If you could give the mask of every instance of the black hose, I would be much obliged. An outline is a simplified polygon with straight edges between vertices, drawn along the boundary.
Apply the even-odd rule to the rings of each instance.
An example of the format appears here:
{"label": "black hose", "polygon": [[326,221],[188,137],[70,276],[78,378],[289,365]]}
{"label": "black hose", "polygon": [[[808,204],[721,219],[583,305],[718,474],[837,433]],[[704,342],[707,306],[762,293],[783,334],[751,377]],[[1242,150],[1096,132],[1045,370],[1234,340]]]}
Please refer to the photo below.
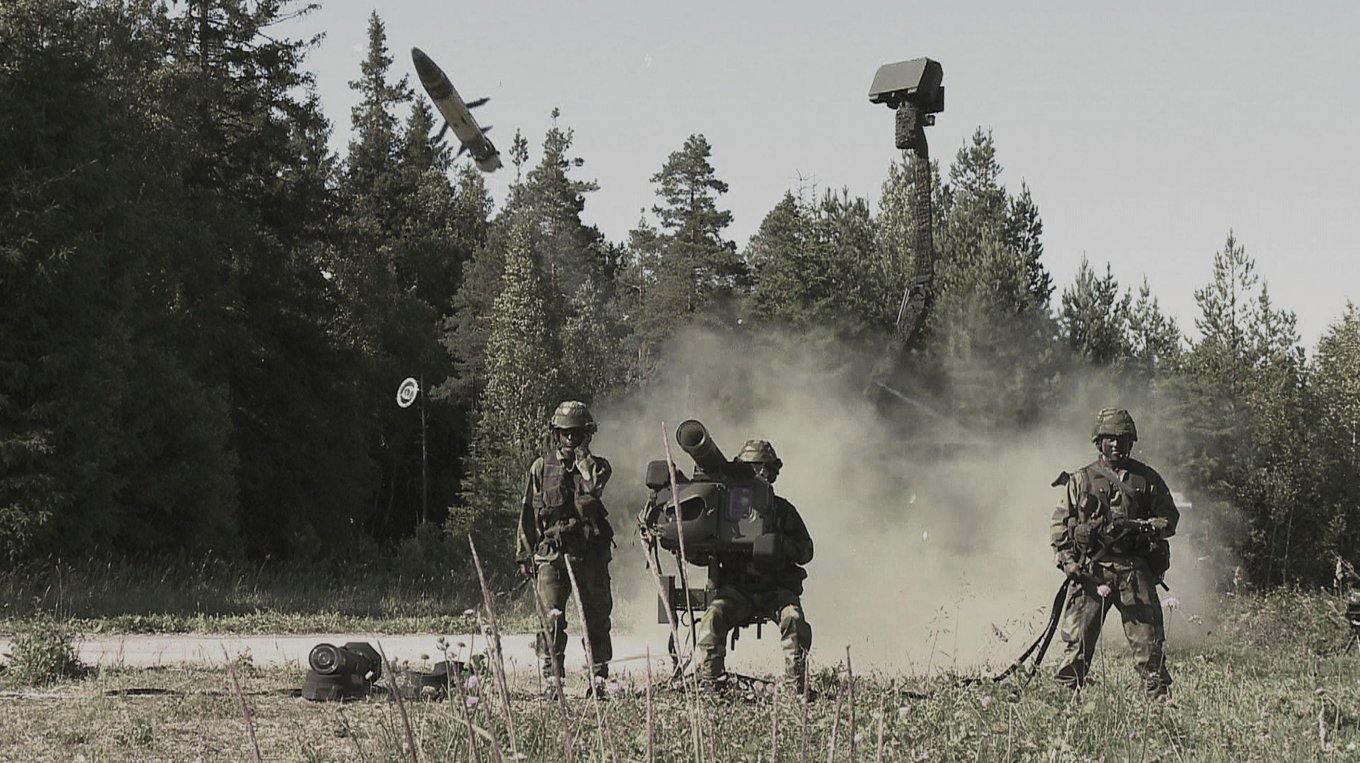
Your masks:
{"label": "black hose", "polygon": [[1068,595],[1068,581],[1064,580],[1055,597],[1048,622],[1044,630],[1034,642],[1004,671],[993,678],[993,682],[1000,682],[1004,680],[1025,663],[1031,654],[1038,650],[1034,663],[1031,669],[1031,675],[1036,672],[1044,656],[1061,619],[1062,613],[1065,608]]}

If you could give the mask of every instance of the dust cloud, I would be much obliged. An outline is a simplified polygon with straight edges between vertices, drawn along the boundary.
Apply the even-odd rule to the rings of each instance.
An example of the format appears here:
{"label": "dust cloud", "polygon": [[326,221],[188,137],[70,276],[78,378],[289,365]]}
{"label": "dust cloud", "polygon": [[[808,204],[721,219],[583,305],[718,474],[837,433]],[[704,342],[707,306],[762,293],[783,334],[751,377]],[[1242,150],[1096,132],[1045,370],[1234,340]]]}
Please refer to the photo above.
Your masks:
{"label": "dust cloud", "polygon": [[[976,671],[1007,666],[1041,632],[1062,579],[1049,546],[1048,525],[1060,492],[1050,484],[1061,470],[1074,470],[1094,459],[1089,433],[1095,410],[1113,404],[1128,406],[1140,423],[1141,446],[1155,444],[1172,426],[1135,395],[1117,393],[1098,381],[1069,383],[1071,400],[1045,421],[1022,432],[972,431],[915,401],[874,405],[864,392],[873,358],[820,335],[750,334],[734,337],[695,331],[682,336],[666,355],[674,360],[644,392],[596,403],[600,431],[591,448],[611,460],[615,473],[606,496],[619,545],[613,570],[621,626],[638,632],[666,630],[656,624],[655,585],[644,565],[634,518],[648,496],[642,481],[647,462],[664,458],[663,427],[680,468],[691,473],[694,464],[673,442],[675,426],[688,417],[701,420],[729,459],[748,438],[770,439],[785,464],[775,488],[798,508],[816,543],[802,602],[814,632],[814,663],[843,661],[848,645],[858,672],[929,674]],[[1167,610],[1171,651],[1206,632],[1203,616],[1214,600],[1211,566],[1220,560],[1193,549],[1198,539],[1183,532],[1172,541],[1173,564],[1167,580],[1180,606]],[[1178,494],[1175,470],[1138,446],[1133,454],[1158,468]],[[1112,611],[1103,643],[1125,653],[1118,615]],[[1062,646],[1055,639],[1047,664],[1055,665]],[[764,649],[778,654],[777,638],[766,636]],[[691,585],[701,585],[704,571],[691,568]],[[1191,509],[1183,511],[1183,529],[1196,523]]]}

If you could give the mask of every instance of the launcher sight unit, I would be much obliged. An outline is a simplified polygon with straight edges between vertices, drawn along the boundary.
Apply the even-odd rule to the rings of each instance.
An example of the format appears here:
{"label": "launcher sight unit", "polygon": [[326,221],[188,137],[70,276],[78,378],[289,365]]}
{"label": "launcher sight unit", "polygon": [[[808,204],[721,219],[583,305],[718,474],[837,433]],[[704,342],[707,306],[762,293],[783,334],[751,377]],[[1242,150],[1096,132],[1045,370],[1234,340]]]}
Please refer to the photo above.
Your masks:
{"label": "launcher sight unit", "polygon": [[691,478],[677,468],[674,490],[671,483],[669,463],[665,460],[650,461],[646,473],[646,485],[652,493],[638,519],[644,535],[654,538],[661,547],[676,554],[683,552],[690,564],[704,565],[724,556],[752,557],[757,564],[767,561],[777,564],[780,550],[776,531],[773,489],[766,481],[756,476],[749,464],[729,460],[711,438],[705,426],[696,420],[688,420],[679,425],[675,435],[677,442],[693,461],[696,468]]}

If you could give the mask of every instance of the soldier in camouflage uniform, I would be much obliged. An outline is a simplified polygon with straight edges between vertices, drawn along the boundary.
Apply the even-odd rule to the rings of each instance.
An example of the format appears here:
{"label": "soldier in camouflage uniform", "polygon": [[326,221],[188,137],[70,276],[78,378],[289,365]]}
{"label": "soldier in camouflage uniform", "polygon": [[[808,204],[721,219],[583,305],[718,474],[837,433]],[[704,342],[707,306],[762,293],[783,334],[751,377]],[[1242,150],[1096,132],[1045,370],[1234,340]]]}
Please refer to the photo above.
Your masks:
{"label": "soldier in camouflage uniform", "polygon": [[[800,599],[806,572],[801,568],[813,559],[813,542],[803,521],[794,506],[784,498],[774,495],[776,531],[781,535],[782,562],[773,568],[759,566],[750,559],[720,558],[716,567],[710,567],[710,587],[714,589],[713,597],[698,626],[697,657],[697,674],[702,686],[718,692],[726,685],[725,657],[727,636],[731,629],[748,623],[755,617],[767,617],[778,624],[785,661],[785,679],[800,695],[805,689],[807,654],[812,644],[812,629],[805,616]],[[751,440],[744,445],[735,460],[751,464],[757,475],[770,483],[775,482],[782,464],[769,442],[762,440]]]}
{"label": "soldier in camouflage uniform", "polygon": [[572,589],[566,562],[571,561],[584,614],[586,635],[594,661],[592,675],[606,677],[612,653],[611,630],[612,598],[608,565],[611,560],[613,531],[600,497],[612,473],[608,460],[591,453],[588,447],[597,426],[588,408],[579,401],[562,402],[550,418],[552,446],[530,467],[518,528],[516,560],[522,574],[535,576],[537,596],[550,617],[551,649],[540,632],[536,647],[545,677],[561,676],[567,638],[565,618]]}
{"label": "soldier in camouflage uniform", "polygon": [[1169,546],[1164,539],[1174,534],[1180,516],[1163,478],[1153,469],[1129,456],[1137,435],[1133,419],[1125,409],[1108,408],[1100,411],[1091,437],[1100,457],[1071,476],[1051,520],[1051,541],[1059,564],[1070,580],[1061,633],[1066,646],[1057,679],[1075,689],[1085,684],[1105,616],[1112,605],[1119,610],[1139,675],[1148,694],[1156,699],[1168,697],[1171,680],[1164,658],[1165,631],[1156,587],[1169,563]]}

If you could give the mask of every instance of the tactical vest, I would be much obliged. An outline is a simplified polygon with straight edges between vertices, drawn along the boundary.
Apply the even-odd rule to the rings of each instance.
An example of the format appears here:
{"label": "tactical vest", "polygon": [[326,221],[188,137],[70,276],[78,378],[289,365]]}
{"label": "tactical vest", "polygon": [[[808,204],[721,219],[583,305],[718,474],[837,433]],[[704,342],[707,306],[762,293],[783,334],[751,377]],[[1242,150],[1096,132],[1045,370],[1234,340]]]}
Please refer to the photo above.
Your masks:
{"label": "tactical vest", "polygon": [[579,464],[574,468],[563,463],[559,451],[554,449],[544,454],[541,488],[533,498],[533,506],[540,537],[535,552],[547,556],[561,550],[574,554],[608,553],[612,543],[613,534],[603,505],[592,491],[592,485],[580,471]]}
{"label": "tactical vest", "polygon": [[589,492],[585,481],[578,469],[569,469],[562,463],[559,451],[553,449],[544,455],[544,461],[541,491],[532,498],[540,530],[544,529],[560,521],[577,517],[575,505],[575,496]]}
{"label": "tactical vest", "polygon": [[1087,477],[1088,491],[1096,501],[1089,508],[1083,507],[1085,515],[1082,519],[1087,520],[1105,507],[1109,510],[1108,520],[1127,519],[1150,519],[1151,487],[1145,475],[1131,471],[1123,481],[1132,491],[1133,501],[1125,494],[1125,490],[1101,473],[1089,466],[1083,469]]}
{"label": "tactical vest", "polygon": [[[1152,484],[1141,471],[1130,470],[1122,482],[1125,487],[1116,484],[1108,477],[1091,466],[1083,467],[1087,480],[1087,496],[1083,496],[1079,520],[1089,522],[1093,520],[1107,524],[1122,519],[1153,519],[1151,508],[1155,499],[1152,493]],[[1155,575],[1161,576],[1169,566],[1169,545],[1165,541],[1127,540],[1114,544],[1112,556],[1138,556],[1147,560]]]}

